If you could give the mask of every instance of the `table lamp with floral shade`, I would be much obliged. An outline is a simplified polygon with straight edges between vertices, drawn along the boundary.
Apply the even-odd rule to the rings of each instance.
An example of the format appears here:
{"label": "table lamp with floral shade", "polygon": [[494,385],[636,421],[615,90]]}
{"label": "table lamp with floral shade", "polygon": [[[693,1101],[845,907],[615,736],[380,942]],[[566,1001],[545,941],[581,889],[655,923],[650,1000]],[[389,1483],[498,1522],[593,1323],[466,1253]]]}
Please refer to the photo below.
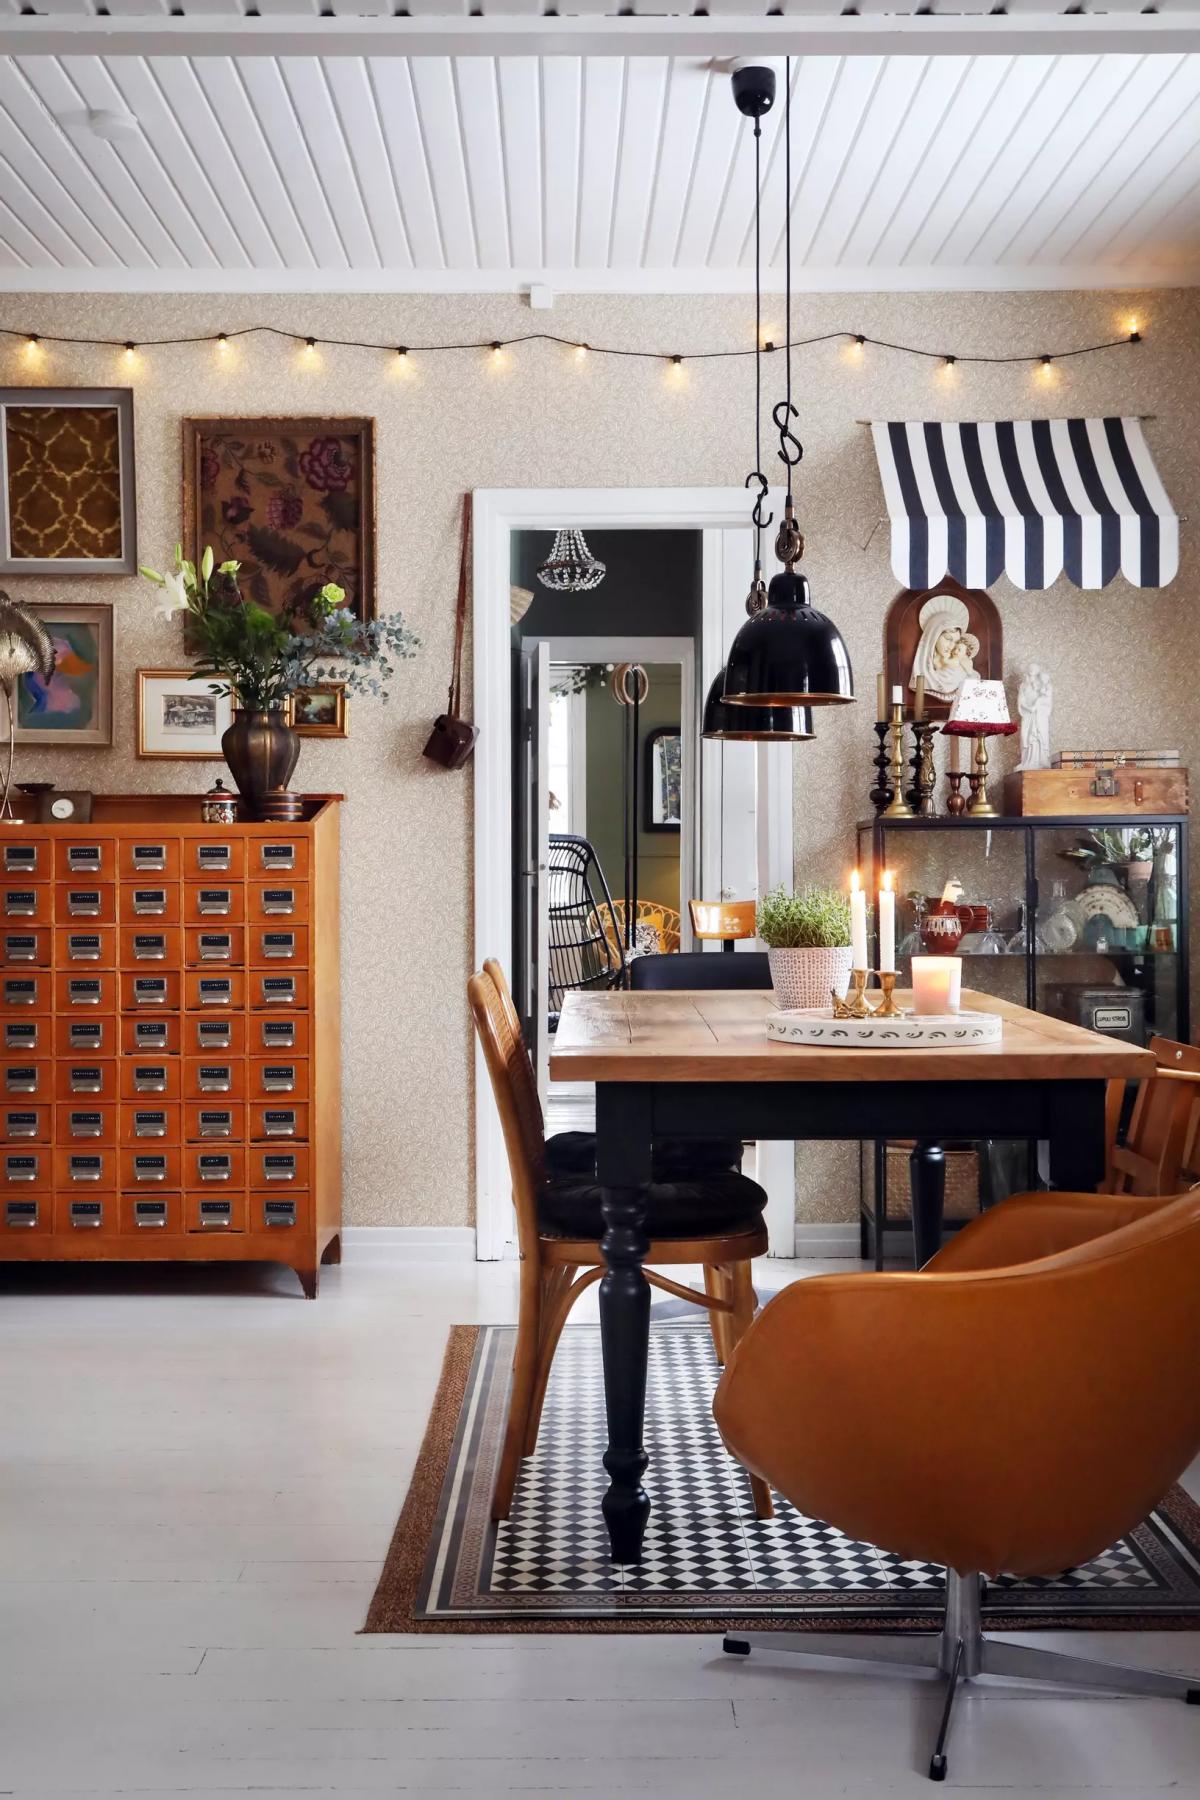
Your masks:
{"label": "table lamp with floral shade", "polygon": [[34,615],[4,592],[0,590],[0,683],[5,695],[8,719],[8,749],[0,805],[0,824],[16,823],[10,800],[15,750],[16,684],[23,676],[37,674],[47,682],[54,673],[55,653],[51,638],[42,624]]}
{"label": "table lamp with floral shade", "polygon": [[988,759],[987,737],[1013,735],[1020,727],[1010,719],[1003,683],[998,680],[983,680],[977,677],[963,682],[955,697],[949,718],[942,728],[943,734],[952,737],[969,737],[975,740],[974,767],[971,776],[971,796],[966,809],[969,815],[977,817],[994,817],[998,814],[990,801],[987,790]]}

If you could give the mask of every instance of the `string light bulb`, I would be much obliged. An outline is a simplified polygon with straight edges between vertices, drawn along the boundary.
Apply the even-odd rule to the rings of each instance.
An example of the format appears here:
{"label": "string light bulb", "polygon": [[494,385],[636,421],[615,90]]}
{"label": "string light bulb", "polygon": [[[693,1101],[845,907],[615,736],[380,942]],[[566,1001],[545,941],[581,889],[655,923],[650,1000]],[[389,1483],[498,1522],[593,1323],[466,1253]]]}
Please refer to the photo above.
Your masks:
{"label": "string light bulb", "polygon": [[501,341],[496,340],[491,343],[490,348],[493,355],[498,357],[502,353],[503,345]]}
{"label": "string light bulb", "polygon": [[311,336],[307,336],[305,343],[305,349],[307,354],[311,354],[315,352],[316,346],[316,339]]}
{"label": "string light bulb", "polygon": [[405,359],[408,354],[407,346],[397,346],[396,350],[396,354],[399,359]]}
{"label": "string light bulb", "polygon": [[40,347],[40,339],[37,333],[30,333],[27,339],[27,348],[35,350]]}
{"label": "string light bulb", "polygon": [[944,356],[944,365],[948,368],[952,368],[956,366],[957,362],[957,357],[951,353]]}
{"label": "string light bulb", "polygon": [[1142,342],[1141,333],[1137,330],[1136,325],[1130,330],[1127,341],[1131,344],[1136,344]]}
{"label": "string light bulb", "polygon": [[670,360],[672,364],[677,367],[681,366],[683,362],[683,357],[679,354],[672,354]]}
{"label": "string light bulb", "polygon": [[217,343],[219,348],[223,350],[228,347],[228,336],[223,330],[217,334]]}
{"label": "string light bulb", "polygon": [[575,348],[575,354],[576,360],[581,362],[585,360],[587,356],[589,347],[586,343],[578,343]]}
{"label": "string light bulb", "polygon": [[124,345],[124,352],[126,359],[131,360],[134,358],[138,346],[132,340],[127,340]]}

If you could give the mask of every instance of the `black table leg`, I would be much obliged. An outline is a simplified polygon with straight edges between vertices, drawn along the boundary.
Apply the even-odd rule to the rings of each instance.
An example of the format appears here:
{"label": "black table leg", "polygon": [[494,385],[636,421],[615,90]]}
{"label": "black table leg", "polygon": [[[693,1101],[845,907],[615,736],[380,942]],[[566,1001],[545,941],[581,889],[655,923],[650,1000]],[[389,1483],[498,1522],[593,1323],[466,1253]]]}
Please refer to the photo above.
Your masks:
{"label": "black table leg", "polygon": [[1106,1083],[1102,1081],[1055,1082],[1050,1116],[1049,1147],[1050,1186],[1061,1191],[1092,1192],[1097,1190],[1105,1175],[1105,1109]]}
{"label": "black table leg", "polygon": [[608,1438],[604,1464],[611,1481],[602,1504],[614,1562],[633,1563],[639,1559],[651,1504],[641,1482],[648,1462],[643,1443],[651,1291],[641,1266],[649,1244],[645,1231],[646,1193],[651,1164],[650,1103],[645,1089],[601,1082],[597,1087],[597,1176],[603,1190],[602,1211],[605,1227],[601,1245],[607,1268],[598,1287]]}
{"label": "black table leg", "polygon": [[910,1183],[912,1202],[915,1266],[919,1269],[934,1256],[941,1245],[945,1182],[945,1155],[941,1144],[931,1139],[918,1139],[910,1155]]}

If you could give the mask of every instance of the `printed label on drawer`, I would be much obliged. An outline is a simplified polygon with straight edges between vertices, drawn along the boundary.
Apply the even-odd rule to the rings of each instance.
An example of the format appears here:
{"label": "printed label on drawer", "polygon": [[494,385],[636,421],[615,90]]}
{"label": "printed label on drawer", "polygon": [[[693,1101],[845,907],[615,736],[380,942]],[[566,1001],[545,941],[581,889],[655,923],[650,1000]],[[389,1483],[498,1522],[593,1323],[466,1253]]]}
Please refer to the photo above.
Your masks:
{"label": "printed label on drawer", "polygon": [[68,1169],[69,1179],[73,1182],[100,1182],[103,1165],[101,1156],[97,1154],[79,1154],[71,1154],[68,1160]]}
{"label": "printed label on drawer", "polygon": [[262,1168],[263,1176],[266,1181],[292,1182],[296,1177],[297,1159],[295,1153],[265,1153],[262,1158]]}
{"label": "printed label on drawer", "polygon": [[296,996],[296,977],[272,975],[261,977],[261,996],[264,1003],[282,1005],[294,1004]]}
{"label": "printed label on drawer", "polygon": [[135,1020],[134,1032],[138,1048],[165,1047],[168,1040],[168,1024],[166,1020]]}
{"label": "printed label on drawer", "polygon": [[99,844],[68,846],[67,855],[68,870],[72,873],[95,874],[100,871],[102,860],[102,850]]}
{"label": "printed label on drawer", "polygon": [[72,1111],[69,1115],[69,1132],[72,1137],[99,1137],[102,1131],[102,1114],[97,1111]]}
{"label": "printed label on drawer", "polygon": [[197,1039],[201,1049],[213,1049],[230,1048],[232,1040],[232,1020],[227,1017],[222,1019],[206,1020],[202,1019],[197,1021]]}
{"label": "printed label on drawer", "polygon": [[152,1064],[154,1065],[138,1065],[134,1067],[133,1084],[136,1092],[164,1092],[167,1084],[167,1071],[164,1065]]}
{"label": "printed label on drawer", "polygon": [[102,1089],[102,1073],[100,1067],[93,1065],[72,1065],[69,1071],[69,1088],[72,1093],[99,1093]]}
{"label": "printed label on drawer", "polygon": [[264,1133],[268,1136],[289,1137],[295,1136],[297,1117],[295,1109],[266,1109],[263,1114]]}
{"label": "printed label on drawer", "polygon": [[164,1181],[166,1177],[166,1154],[157,1154],[139,1153],[133,1158],[134,1176],[137,1181],[158,1182]]}
{"label": "printed label on drawer", "polygon": [[200,1005],[230,1005],[232,1000],[232,977],[201,977],[198,984],[198,996]]}
{"label": "printed label on drawer", "polygon": [[38,984],[35,978],[9,978],[4,981],[3,988],[4,1003],[11,1006],[36,1004],[38,995]]}
{"label": "printed label on drawer", "polygon": [[36,912],[36,891],[11,889],[5,891],[5,916],[33,916]]}
{"label": "printed label on drawer", "polygon": [[91,961],[99,960],[101,952],[101,939],[99,933],[71,933],[68,938],[68,959]]}
{"label": "printed label on drawer", "polygon": [[5,1129],[9,1138],[36,1137],[38,1129],[38,1113],[31,1111],[21,1111],[13,1110],[5,1113]]}
{"label": "printed label on drawer", "polygon": [[161,933],[139,933],[134,936],[133,943],[135,960],[164,960],[166,955],[166,936]]}
{"label": "printed label on drawer", "polygon": [[296,850],[294,843],[263,843],[260,848],[261,862],[262,868],[281,871],[290,871],[295,868]]}
{"label": "printed label on drawer", "polygon": [[198,1072],[198,1085],[202,1091],[228,1092],[231,1086],[232,1076],[231,1064],[202,1064]]}
{"label": "printed label on drawer", "polygon": [[205,888],[201,887],[198,896],[198,909],[201,914],[218,915],[228,915],[232,908],[232,890],[225,888]]}
{"label": "printed label on drawer", "polygon": [[68,994],[71,1005],[98,1005],[101,999],[102,983],[97,976],[87,978],[71,978],[68,983]]}
{"label": "printed label on drawer", "polygon": [[219,933],[210,933],[206,932],[199,935],[199,951],[201,960],[229,961],[232,954],[232,937],[229,932]]}
{"label": "printed label on drawer", "polygon": [[161,915],[165,913],[167,904],[167,894],[165,888],[136,888],[133,893],[133,910],[136,915]]}
{"label": "printed label on drawer", "polygon": [[32,962],[36,960],[37,950],[37,940],[35,936],[24,934],[11,934],[4,937],[5,959],[11,962]]}
{"label": "printed label on drawer", "polygon": [[99,1049],[103,1041],[104,1026],[100,1020],[89,1022],[70,1022],[68,1028],[68,1036],[71,1049],[92,1050]]}
{"label": "printed label on drawer", "polygon": [[6,1226],[17,1228],[32,1228],[37,1226],[39,1202],[35,1199],[14,1200],[10,1199],[6,1202],[5,1213]]}
{"label": "printed label on drawer", "polygon": [[228,871],[231,865],[231,846],[227,843],[202,843],[197,846],[197,862],[199,867],[216,872]]}
{"label": "printed label on drawer", "polygon": [[296,1026],[294,1019],[284,1019],[280,1020],[268,1019],[262,1022],[262,1041],[265,1048],[289,1048],[295,1045]]}
{"label": "printed label on drawer", "polygon": [[36,1066],[9,1066],[5,1073],[5,1088],[8,1093],[36,1093],[38,1084]]}
{"label": "printed label on drawer", "polygon": [[290,959],[296,956],[296,937],[294,932],[265,932],[262,937],[262,947],[263,955],[269,958]]}
{"label": "printed label on drawer", "polygon": [[98,1227],[102,1224],[103,1214],[103,1203],[99,1200],[73,1200],[70,1204],[70,1216],[72,1225],[76,1227]]}
{"label": "printed label on drawer", "polygon": [[264,1201],[263,1210],[264,1225],[269,1226],[294,1226],[296,1219],[296,1204],[294,1199],[269,1199]]}
{"label": "printed label on drawer", "polygon": [[166,1200],[149,1200],[141,1199],[135,1201],[134,1213],[136,1225],[140,1228],[165,1227],[167,1216]]}
{"label": "printed label on drawer", "polygon": [[205,1228],[218,1228],[230,1226],[232,1217],[232,1202],[228,1199],[215,1200],[205,1199],[199,1202],[199,1218],[201,1226]]}
{"label": "printed label on drawer", "polygon": [[289,915],[295,911],[295,890],[289,886],[263,889],[261,902],[263,913],[271,915]]}
{"label": "printed label on drawer", "polygon": [[5,873],[31,874],[36,870],[38,862],[38,845],[7,845],[4,850],[4,869]]}
{"label": "printed label on drawer", "polygon": [[290,1092],[294,1090],[296,1083],[295,1065],[267,1065],[262,1068],[261,1077],[264,1090],[272,1092]]}
{"label": "printed label on drawer", "polygon": [[33,1021],[6,1021],[4,1025],[4,1040],[5,1048],[18,1050],[35,1048],[38,1041],[38,1024]]}
{"label": "printed label on drawer", "polygon": [[166,847],[162,844],[135,844],[132,849],[132,860],[134,869],[145,872],[160,872],[166,869]]}
{"label": "printed label on drawer", "polygon": [[70,889],[67,895],[67,911],[72,916],[98,916],[101,910],[101,895],[99,889]]}
{"label": "printed label on drawer", "polygon": [[136,1137],[161,1137],[166,1135],[166,1112],[158,1109],[137,1109],[134,1114],[134,1132]]}
{"label": "printed label on drawer", "polygon": [[224,1182],[230,1180],[232,1169],[232,1160],[229,1153],[215,1153],[210,1152],[199,1155],[197,1162],[199,1177],[202,1181]]}
{"label": "printed label on drawer", "polygon": [[202,1137],[231,1137],[233,1129],[233,1113],[229,1110],[215,1110],[202,1109],[199,1114],[199,1132]]}
{"label": "printed label on drawer", "polygon": [[1127,1006],[1096,1007],[1093,1016],[1093,1028],[1097,1031],[1122,1031],[1130,1029],[1132,1022],[1131,1011]]}
{"label": "printed label on drawer", "polygon": [[5,1177],[8,1182],[35,1183],[38,1179],[40,1171],[40,1159],[36,1155],[24,1154],[14,1154],[5,1157]]}
{"label": "printed label on drawer", "polygon": [[136,1005],[165,1005],[167,998],[167,982],[165,976],[145,977],[135,977],[134,984],[134,997]]}

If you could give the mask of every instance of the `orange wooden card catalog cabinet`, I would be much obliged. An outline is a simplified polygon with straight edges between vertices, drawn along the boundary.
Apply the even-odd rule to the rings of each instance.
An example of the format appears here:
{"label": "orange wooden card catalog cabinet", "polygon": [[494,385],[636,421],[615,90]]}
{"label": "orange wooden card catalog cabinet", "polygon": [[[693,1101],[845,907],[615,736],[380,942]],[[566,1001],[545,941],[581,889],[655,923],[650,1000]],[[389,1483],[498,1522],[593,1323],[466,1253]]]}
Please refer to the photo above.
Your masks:
{"label": "orange wooden card catalog cabinet", "polygon": [[272,1260],[292,1266],[310,1298],[316,1294],[318,1264],[339,1259],[341,1190],[337,804],[314,798],[300,823],[203,826],[197,797],[97,796],[88,825],[20,824],[0,828],[0,1254],[6,1260]]}

